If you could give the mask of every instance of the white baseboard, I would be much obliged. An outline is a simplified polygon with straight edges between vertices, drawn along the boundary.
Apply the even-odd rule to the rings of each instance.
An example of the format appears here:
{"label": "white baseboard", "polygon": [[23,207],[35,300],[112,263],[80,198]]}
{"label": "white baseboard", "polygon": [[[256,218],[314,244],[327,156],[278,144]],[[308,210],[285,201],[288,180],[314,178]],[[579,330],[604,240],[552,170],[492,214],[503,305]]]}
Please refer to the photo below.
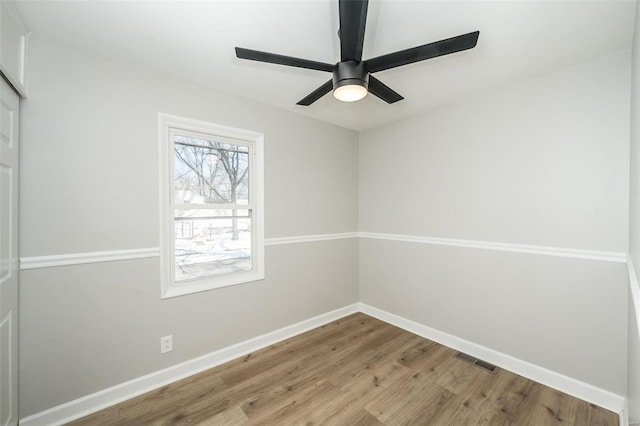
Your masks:
{"label": "white baseboard", "polygon": [[626,397],[624,400],[624,407],[619,416],[619,426],[629,426],[628,409],[628,400]]}
{"label": "white baseboard", "polygon": [[216,366],[354,313],[361,312],[418,335],[492,363],[498,366],[553,388],[620,414],[620,426],[626,426],[625,398],[610,392],[482,346],[368,305],[359,302],[306,320],[182,363],[77,399],[21,419],[20,426],[57,426],[74,420],[160,387]]}
{"label": "white baseboard", "polygon": [[365,304],[360,302],[359,310],[368,315],[428,339],[489,362],[517,374],[617,413],[622,417],[624,410],[625,398],[621,396],[558,373],[463,339]]}
{"label": "white baseboard", "polygon": [[138,378],[94,393],[21,419],[19,424],[25,426],[54,426],[64,424],[165,385],[208,369],[279,342],[359,311],[358,304],[353,304],[317,316],[280,329],[210,353],[205,355]]}

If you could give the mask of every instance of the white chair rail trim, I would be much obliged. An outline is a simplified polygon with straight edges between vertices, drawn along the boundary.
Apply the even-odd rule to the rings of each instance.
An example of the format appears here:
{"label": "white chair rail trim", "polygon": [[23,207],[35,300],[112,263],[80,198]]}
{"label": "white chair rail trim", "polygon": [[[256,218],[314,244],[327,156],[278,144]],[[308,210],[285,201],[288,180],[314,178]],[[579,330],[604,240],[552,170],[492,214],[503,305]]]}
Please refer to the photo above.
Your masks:
{"label": "white chair rail trim", "polygon": [[105,262],[129,260],[146,258],[159,257],[161,250],[157,247],[152,248],[134,249],[91,252],[64,254],[62,255],[38,256],[20,258],[20,270],[41,268],[65,266],[83,264]]}
{"label": "white chair rail trim", "polygon": [[474,240],[456,239],[435,237],[394,234],[364,232],[360,232],[359,237],[365,238],[408,242],[425,244],[450,246],[491,250],[530,254],[562,257],[619,263],[626,263],[627,259],[627,252],[616,252],[569,248],[546,246],[509,243]]}
{"label": "white chair rail trim", "polygon": [[[265,239],[265,246],[274,246],[356,238],[363,238],[435,245],[439,245],[500,251],[571,258],[618,263],[627,263],[628,254],[624,252],[615,252],[521,244],[421,236],[365,232],[349,232],[345,233],[322,234],[272,238]],[[151,248],[116,250],[42,256],[22,257],[20,261],[20,270],[30,269],[74,265],[92,263],[159,257],[161,248],[153,247]]]}

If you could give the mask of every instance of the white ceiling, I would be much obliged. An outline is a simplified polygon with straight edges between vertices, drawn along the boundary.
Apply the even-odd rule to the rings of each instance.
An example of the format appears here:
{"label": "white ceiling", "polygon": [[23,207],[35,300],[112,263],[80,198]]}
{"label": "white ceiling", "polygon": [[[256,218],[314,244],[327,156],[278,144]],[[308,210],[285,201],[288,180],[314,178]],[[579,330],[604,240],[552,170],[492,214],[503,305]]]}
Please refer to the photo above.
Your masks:
{"label": "white ceiling", "polygon": [[630,49],[635,1],[421,1],[370,0],[363,55],[364,59],[477,30],[481,33],[475,49],[377,73],[376,77],[406,98],[391,106],[370,95],[361,101],[349,104],[337,101],[329,94],[309,107],[296,106],[296,102],[332,77],[328,73],[236,59],[234,50],[236,46],[333,63],[339,60],[337,0],[262,1],[143,2],[139,1],[43,1],[23,1],[16,4],[30,31],[73,46],[152,69],[162,73],[356,130],[362,130],[403,118],[475,93],[582,62],[608,53]]}

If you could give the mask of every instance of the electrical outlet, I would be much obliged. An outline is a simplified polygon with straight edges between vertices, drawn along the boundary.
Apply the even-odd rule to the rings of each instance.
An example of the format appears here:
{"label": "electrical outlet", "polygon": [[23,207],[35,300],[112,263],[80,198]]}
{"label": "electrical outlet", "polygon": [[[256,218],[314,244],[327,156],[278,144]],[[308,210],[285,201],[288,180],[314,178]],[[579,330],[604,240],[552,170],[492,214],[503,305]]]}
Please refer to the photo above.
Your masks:
{"label": "electrical outlet", "polygon": [[168,335],[168,336],[161,337],[160,350],[161,354],[168,353],[166,352],[171,352],[173,349],[173,340],[172,342],[173,337],[172,335]]}

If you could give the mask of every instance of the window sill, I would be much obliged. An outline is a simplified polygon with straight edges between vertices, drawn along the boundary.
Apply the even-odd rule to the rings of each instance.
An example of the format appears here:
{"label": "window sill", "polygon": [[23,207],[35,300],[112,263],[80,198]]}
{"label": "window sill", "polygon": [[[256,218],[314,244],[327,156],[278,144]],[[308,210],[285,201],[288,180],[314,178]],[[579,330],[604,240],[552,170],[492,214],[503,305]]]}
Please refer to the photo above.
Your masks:
{"label": "window sill", "polygon": [[188,281],[178,284],[173,284],[161,294],[161,299],[166,299],[215,289],[264,280],[265,276],[264,272],[258,271],[249,271],[249,272],[221,277],[207,278]]}

